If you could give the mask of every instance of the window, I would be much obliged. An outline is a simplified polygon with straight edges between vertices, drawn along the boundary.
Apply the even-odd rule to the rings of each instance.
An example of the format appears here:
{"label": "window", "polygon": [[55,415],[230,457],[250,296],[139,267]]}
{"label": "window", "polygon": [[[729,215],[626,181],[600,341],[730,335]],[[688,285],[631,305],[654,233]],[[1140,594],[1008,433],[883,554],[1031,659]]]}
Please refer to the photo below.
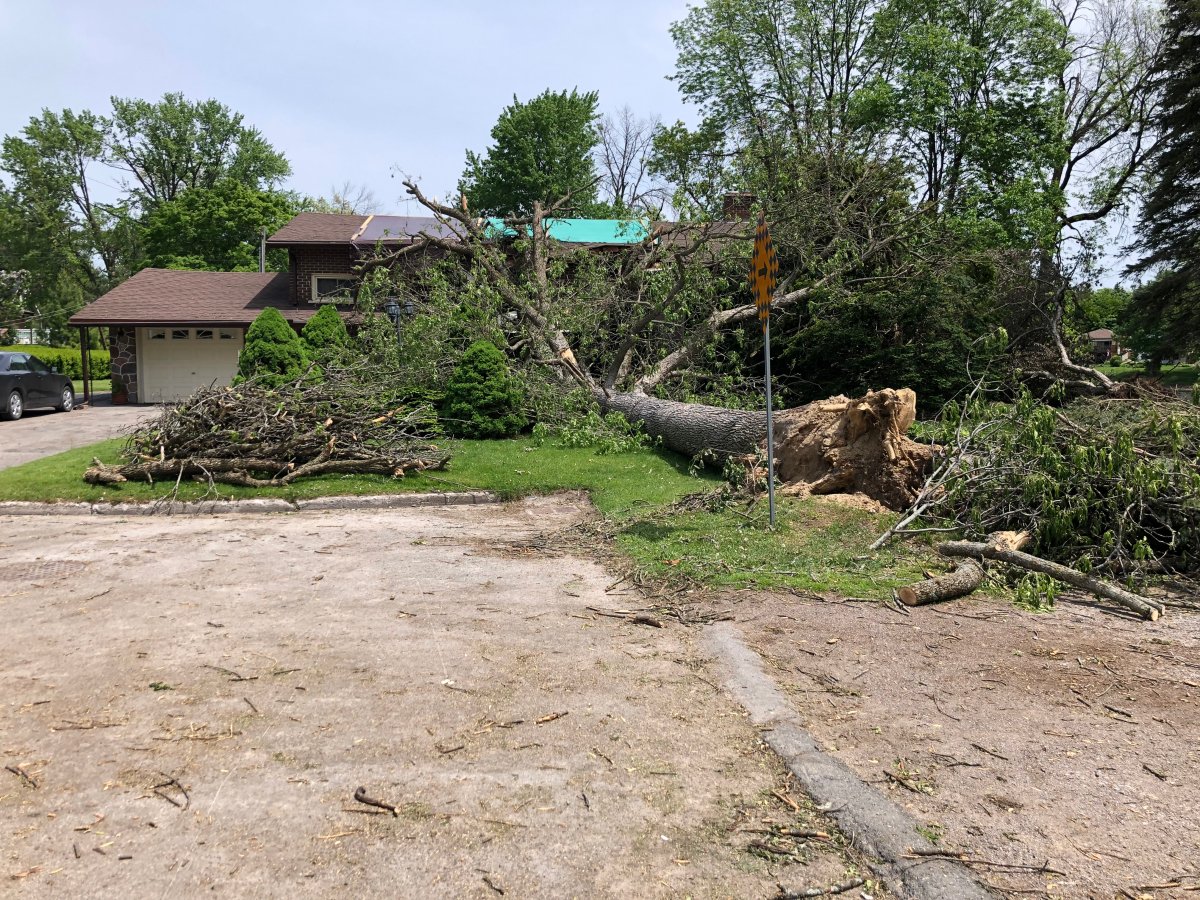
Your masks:
{"label": "window", "polygon": [[196,340],[213,340],[213,330],[209,329],[197,329],[195,334]]}
{"label": "window", "polygon": [[231,340],[235,339],[235,333],[231,330],[219,330],[219,340]]}
{"label": "window", "polygon": [[348,303],[352,300],[352,296],[355,285],[355,280],[351,275],[337,274],[318,274],[313,276],[312,295],[314,303]]}
{"label": "window", "polygon": [[35,357],[30,356],[26,358],[30,371],[39,374],[52,374],[52,370]]}
{"label": "window", "polygon": [[23,354],[13,354],[10,358],[9,371],[14,372],[26,372],[30,371],[27,361],[27,356]]}
{"label": "window", "polygon": [[149,340],[166,340],[166,329],[151,329],[149,332]]}
{"label": "window", "polygon": [[172,340],[187,340],[189,337],[189,329],[175,329],[171,331]]}

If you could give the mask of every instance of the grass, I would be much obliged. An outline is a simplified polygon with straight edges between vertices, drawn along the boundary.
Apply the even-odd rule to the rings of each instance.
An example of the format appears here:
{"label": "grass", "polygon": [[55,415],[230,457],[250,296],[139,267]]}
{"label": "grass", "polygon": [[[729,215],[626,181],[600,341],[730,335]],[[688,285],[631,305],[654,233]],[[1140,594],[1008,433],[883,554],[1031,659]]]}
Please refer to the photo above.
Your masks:
{"label": "grass", "polygon": [[[92,393],[106,393],[111,391],[111,381],[108,379],[92,379]],[[72,384],[77,397],[82,397],[84,393],[84,382],[81,380],[72,380]]]}
{"label": "grass", "polygon": [[[1175,387],[1189,387],[1195,384],[1200,376],[1200,366],[1187,364],[1180,364],[1171,366],[1163,365],[1158,379],[1164,386]],[[1095,367],[1101,372],[1116,381],[1122,381],[1146,375],[1144,366],[1140,364],[1129,364],[1127,365],[1102,365]]]}
{"label": "grass", "polygon": [[[589,448],[538,447],[528,438],[510,440],[446,442],[453,455],[448,470],[392,479],[381,476],[320,476],[283,488],[253,489],[219,485],[221,497],[281,497],[294,500],[319,496],[480,489],[508,498],[566,490],[586,490],[599,511],[612,520],[616,547],[650,576],[723,588],[792,588],[868,598],[886,598],[893,587],[919,580],[931,556],[922,545],[900,545],[872,555],[867,547],[894,518],[816,498],[779,498],[779,523],[774,532],[767,528],[765,503],[748,512],[742,504],[711,511],[667,509],[682,496],[715,488],[719,481],[713,474],[691,475],[688,460],[675,454],[648,450],[601,455]],[[117,502],[154,500],[169,492],[174,484],[89,485],[80,478],[93,457],[117,463],[123,440],[117,438],[0,471],[0,500]],[[199,498],[208,490],[203,484],[182,483],[180,498]]]}
{"label": "grass", "polygon": [[617,544],[651,575],[666,578],[683,578],[722,588],[787,588],[820,592],[832,591],[843,596],[874,598],[890,596],[891,589],[923,579],[922,570],[930,565],[930,554],[896,542],[878,553],[868,553],[869,546],[895,517],[845,506],[824,498],[779,498],[776,530],[767,529],[765,503],[758,516],[749,518],[736,506],[715,512],[706,511],[686,512],[629,523],[617,533]]}
{"label": "grass", "polygon": [[[380,494],[423,491],[490,490],[505,498],[572,489],[588,490],[597,507],[608,515],[622,516],[669,503],[689,492],[702,489],[708,482],[688,475],[688,460],[673,454],[651,452],[599,455],[589,448],[536,447],[530,439],[444,442],[453,455],[448,469],[393,479],[377,475],[328,475],[305,479],[286,487],[257,489],[218,485],[221,498],[278,497],[293,500],[322,496]],[[119,463],[123,439],[115,438],[0,471],[0,500],[143,502],[157,499],[171,492],[174,483],[98,486],[85,483],[81,476],[94,456],[107,463]],[[184,482],[179,491],[180,499],[196,499],[207,493],[206,485]]]}

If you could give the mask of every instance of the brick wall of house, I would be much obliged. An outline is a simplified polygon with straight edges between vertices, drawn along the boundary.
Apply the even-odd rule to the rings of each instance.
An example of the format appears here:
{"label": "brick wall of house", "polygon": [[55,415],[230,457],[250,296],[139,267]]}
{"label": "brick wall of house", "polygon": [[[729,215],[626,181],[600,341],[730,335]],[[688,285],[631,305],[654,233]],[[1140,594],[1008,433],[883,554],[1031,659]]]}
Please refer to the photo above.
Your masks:
{"label": "brick wall of house", "polygon": [[130,403],[138,403],[137,390],[138,386],[137,373],[136,332],[134,328],[112,326],[109,333],[111,366],[110,377],[119,378],[125,385]]}
{"label": "brick wall of house", "polygon": [[292,279],[292,291],[298,305],[306,305],[312,302],[312,276],[319,274],[352,274],[355,261],[352,248],[348,246],[341,247],[330,246],[326,247],[294,247],[290,249],[290,271]]}

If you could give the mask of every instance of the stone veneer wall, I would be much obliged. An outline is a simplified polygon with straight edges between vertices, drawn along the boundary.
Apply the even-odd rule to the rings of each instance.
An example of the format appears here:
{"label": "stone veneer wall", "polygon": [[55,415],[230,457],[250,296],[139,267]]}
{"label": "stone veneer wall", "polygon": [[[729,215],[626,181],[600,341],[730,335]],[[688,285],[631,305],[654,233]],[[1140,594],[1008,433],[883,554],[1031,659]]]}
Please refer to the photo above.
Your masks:
{"label": "stone veneer wall", "polygon": [[110,327],[111,376],[120,378],[126,386],[129,403],[138,403],[137,392],[138,383],[137,374],[136,329],[129,327],[114,327]]}

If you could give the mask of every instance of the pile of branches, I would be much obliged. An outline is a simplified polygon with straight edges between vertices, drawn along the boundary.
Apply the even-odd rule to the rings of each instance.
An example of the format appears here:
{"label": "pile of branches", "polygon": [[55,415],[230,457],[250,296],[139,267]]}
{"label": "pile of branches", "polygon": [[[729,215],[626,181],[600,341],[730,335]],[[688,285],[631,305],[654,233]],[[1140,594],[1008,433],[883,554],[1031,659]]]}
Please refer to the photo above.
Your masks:
{"label": "pile of branches", "polygon": [[1033,553],[1078,569],[1134,577],[1165,572],[1193,573],[1200,564],[1200,407],[1167,394],[1142,390],[1127,398],[1084,398],[1060,407],[1025,394],[1012,403],[995,403],[978,390],[962,408],[949,408],[930,436],[938,445],[933,471],[906,516],[876,544],[895,534],[930,531],[957,532],[977,541],[996,531],[1029,532]]}
{"label": "pile of branches", "polygon": [[284,486],[300,478],[330,473],[375,474],[402,477],[406,472],[443,468],[450,455],[430,442],[437,432],[436,414],[428,405],[411,405],[387,389],[387,379],[361,369],[328,369],[319,378],[311,374],[274,389],[252,379],[234,387],[204,388],[136,429],[125,444],[123,465],[111,466],[94,459],[83,479],[94,484],[117,484],[132,480],[148,482],[189,479],[252,487]]}

